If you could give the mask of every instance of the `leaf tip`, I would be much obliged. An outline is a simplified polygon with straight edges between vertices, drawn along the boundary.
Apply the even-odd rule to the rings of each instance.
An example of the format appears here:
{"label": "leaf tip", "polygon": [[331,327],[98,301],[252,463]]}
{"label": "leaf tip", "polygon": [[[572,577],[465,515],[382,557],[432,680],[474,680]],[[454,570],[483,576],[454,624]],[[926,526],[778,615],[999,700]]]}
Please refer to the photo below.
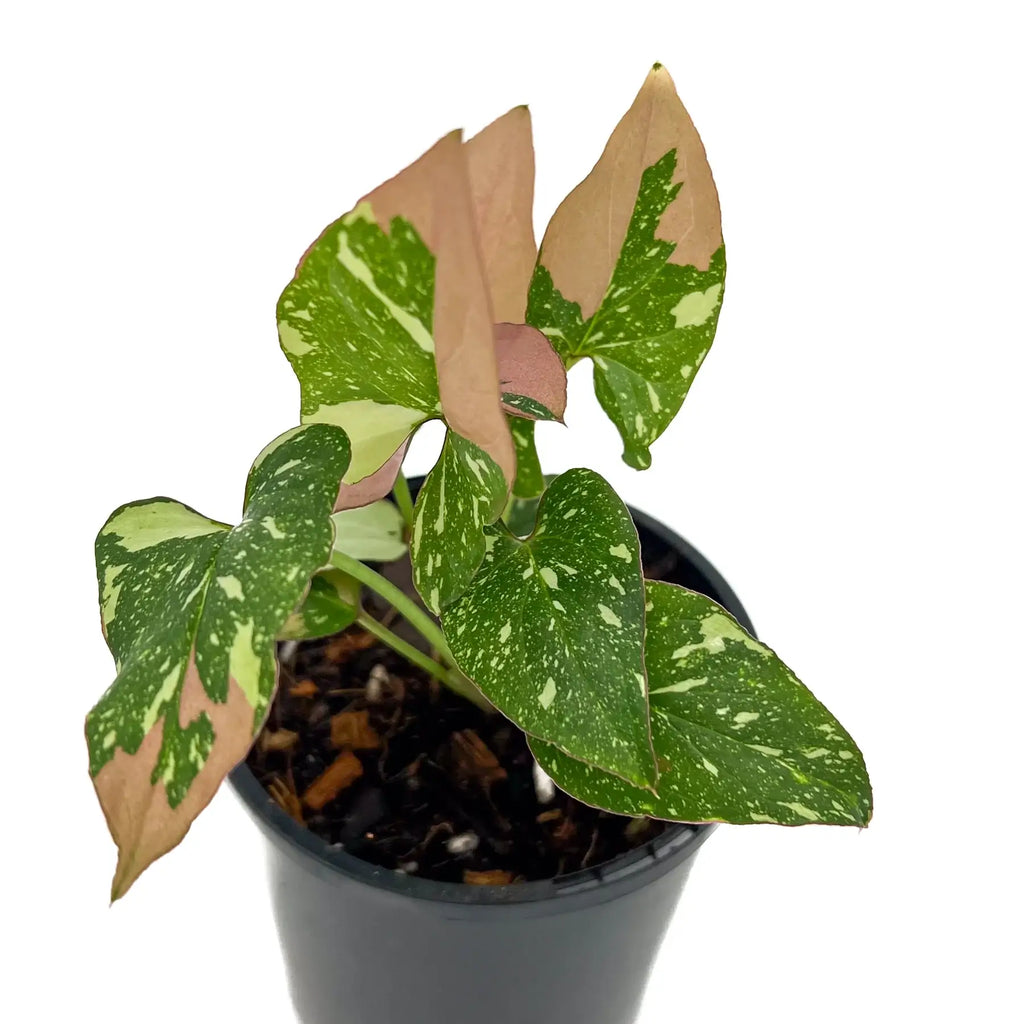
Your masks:
{"label": "leaf tip", "polygon": [[437,146],[451,147],[453,148],[457,146],[461,149],[464,141],[464,129],[460,128],[456,128],[449,132],[439,140]]}
{"label": "leaf tip", "polygon": [[648,74],[641,92],[645,92],[649,90],[669,93],[674,96],[678,95],[674,81],[667,67],[659,62],[655,62]]}
{"label": "leaf tip", "polygon": [[119,861],[111,882],[109,907],[113,907],[114,904],[125,896],[139,875],[128,872],[119,856]]}
{"label": "leaf tip", "polygon": [[652,460],[649,447],[641,445],[629,445],[624,448],[622,457],[624,462],[632,468],[641,471],[650,468]]}

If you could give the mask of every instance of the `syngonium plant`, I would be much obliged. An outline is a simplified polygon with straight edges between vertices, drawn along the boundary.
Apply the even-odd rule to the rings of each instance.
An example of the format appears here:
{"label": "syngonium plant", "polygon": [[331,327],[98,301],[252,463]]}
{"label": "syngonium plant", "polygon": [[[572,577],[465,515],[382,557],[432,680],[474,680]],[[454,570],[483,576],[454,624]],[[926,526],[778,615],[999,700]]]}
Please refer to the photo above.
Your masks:
{"label": "syngonium plant", "polygon": [[[134,502],[117,509],[100,531],[96,551],[103,629],[116,663],[116,679],[86,719],[90,771],[119,854],[112,892],[117,899],[152,861],[175,846],[259,733],[276,689],[278,641],[329,635],[357,622],[458,693],[509,719],[526,733],[540,768],[573,797],[613,812],[690,822],[866,825],[872,797],[862,755],[847,732],[774,653],[708,597],[664,582],[644,582],[637,532],[625,505],[601,475],[584,468],[545,478],[534,445],[535,423],[564,417],[567,369],[589,357],[598,400],[622,436],[624,461],[640,470],[651,465],[650,447],[672,421],[712,343],[723,295],[725,265],[718,197],[702,144],[666,70],[656,64],[589,176],[559,205],[538,252],[532,229],[533,155],[529,112],[517,107],[466,142],[454,132],[328,227],[306,252],[278,304],[279,340],[301,384],[301,423],[264,448],[247,476],[241,523],[231,528],[166,497]],[[441,454],[413,502],[400,466],[417,427],[435,418],[447,427]],[[360,608],[361,588],[374,590],[423,635],[430,653],[404,641]],[[407,552],[422,606],[370,566]]]}

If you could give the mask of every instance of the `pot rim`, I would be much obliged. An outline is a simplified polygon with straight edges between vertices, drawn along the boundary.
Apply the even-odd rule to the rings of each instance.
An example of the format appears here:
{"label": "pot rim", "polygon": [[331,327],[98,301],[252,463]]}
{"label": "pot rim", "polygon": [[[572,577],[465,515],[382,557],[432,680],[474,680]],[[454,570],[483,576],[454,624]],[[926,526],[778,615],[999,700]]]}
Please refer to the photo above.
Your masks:
{"label": "pot rim", "polygon": [[[332,845],[290,817],[272,799],[243,760],[228,776],[232,787],[266,836],[284,851],[325,877],[348,878],[401,896],[434,902],[477,905],[512,905],[557,899],[601,889],[610,899],[625,887],[631,889],[647,879],[653,880],[680,861],[691,857],[715,829],[715,824],[674,823],[653,840],[610,861],[555,878],[497,886],[475,886],[420,878],[374,865]],[[629,507],[635,523],[678,551],[746,630],[754,635],[752,623],[731,587],[705,557],[683,538],[645,513]]]}

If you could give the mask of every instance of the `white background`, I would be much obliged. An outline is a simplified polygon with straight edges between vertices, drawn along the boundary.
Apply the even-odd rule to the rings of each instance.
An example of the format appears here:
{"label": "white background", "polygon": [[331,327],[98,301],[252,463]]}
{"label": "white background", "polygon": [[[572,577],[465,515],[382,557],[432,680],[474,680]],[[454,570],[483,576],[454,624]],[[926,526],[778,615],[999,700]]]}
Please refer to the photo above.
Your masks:
{"label": "white background", "polygon": [[[537,227],[588,170],[655,59],[667,63],[706,143],[722,199],[730,278],[717,343],[646,475],[622,465],[617,437],[574,370],[568,430],[542,429],[542,453],[552,470],[587,464],[697,544],[735,586],[760,631],[859,739],[874,777],[878,811],[868,831],[723,827],[702,852],[652,978],[642,1022],[991,1021],[1019,1020],[1021,737],[1020,460],[1022,170],[1017,5],[920,3],[474,3],[22,4],[5,7],[0,26],[4,588],[8,662],[3,678],[3,1016],[10,1021],[293,1021],[274,941],[257,834],[230,793],[219,795],[180,849],[157,864],[119,906],[105,905],[114,854],[87,778],[81,719],[113,675],[96,610],[91,540],[108,513],[124,500],[168,493],[219,519],[236,520],[246,468],[263,443],[297,421],[298,387],[275,341],[274,304],[298,257],[323,226],[455,125],[473,131],[518,102],[531,103],[538,152]],[[429,467],[429,444],[413,454],[413,469]]]}

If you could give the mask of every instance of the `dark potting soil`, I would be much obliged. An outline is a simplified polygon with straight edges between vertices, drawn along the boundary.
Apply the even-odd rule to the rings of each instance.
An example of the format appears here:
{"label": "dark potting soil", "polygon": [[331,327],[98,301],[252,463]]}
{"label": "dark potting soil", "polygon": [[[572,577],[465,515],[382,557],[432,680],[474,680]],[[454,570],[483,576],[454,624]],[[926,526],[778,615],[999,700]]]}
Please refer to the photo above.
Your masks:
{"label": "dark potting soil", "polygon": [[[326,841],[376,865],[439,881],[494,884],[550,878],[600,864],[649,841],[664,830],[665,822],[614,815],[589,807],[534,777],[534,762],[523,733],[500,714],[488,714],[446,689],[355,625],[336,637],[301,643],[283,651],[279,690],[265,727],[248,758],[249,767],[279,806]],[[646,576],[694,586],[674,551],[643,534]],[[408,573],[398,566],[396,583]],[[368,602],[369,611],[385,613]]]}

